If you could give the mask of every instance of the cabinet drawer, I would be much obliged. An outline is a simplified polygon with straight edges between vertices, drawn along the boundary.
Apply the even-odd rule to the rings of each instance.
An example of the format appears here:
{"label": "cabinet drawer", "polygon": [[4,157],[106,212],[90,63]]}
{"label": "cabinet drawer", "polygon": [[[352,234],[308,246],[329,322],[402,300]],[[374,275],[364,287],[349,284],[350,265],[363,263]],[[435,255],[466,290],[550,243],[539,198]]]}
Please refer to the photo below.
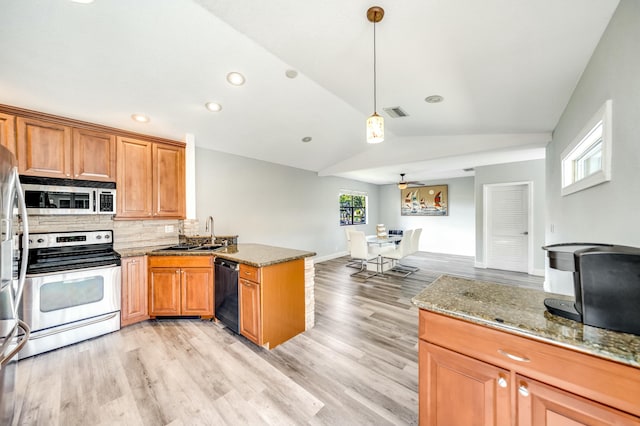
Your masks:
{"label": "cabinet drawer", "polygon": [[213,256],[148,256],[148,264],[149,268],[154,267],[174,267],[178,268],[185,267],[211,267],[213,264]]}
{"label": "cabinet drawer", "polygon": [[239,273],[240,273],[240,277],[260,284],[260,268],[256,268],[256,267],[244,264],[240,264],[240,268]]}
{"label": "cabinet drawer", "polygon": [[636,415],[640,415],[640,406],[637,399],[640,394],[640,369],[621,364],[569,349],[523,337],[420,309],[419,326],[419,338],[424,340],[500,367],[505,368],[568,391]]}

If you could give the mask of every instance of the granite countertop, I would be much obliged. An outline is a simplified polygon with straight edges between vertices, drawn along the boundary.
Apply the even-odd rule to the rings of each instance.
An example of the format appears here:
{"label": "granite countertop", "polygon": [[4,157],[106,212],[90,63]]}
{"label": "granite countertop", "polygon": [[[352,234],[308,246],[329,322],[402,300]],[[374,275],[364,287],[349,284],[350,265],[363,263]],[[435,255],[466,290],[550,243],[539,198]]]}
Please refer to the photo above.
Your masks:
{"label": "granite countertop", "polygon": [[126,257],[150,255],[157,256],[214,256],[257,267],[262,267],[313,256],[317,253],[306,251],[272,246],[259,244],[239,244],[224,247],[214,251],[198,250],[174,250],[154,251],[168,246],[156,246],[136,248],[122,249],[117,250],[121,257]]}
{"label": "granite countertop", "polygon": [[544,299],[550,297],[569,300],[574,300],[570,297],[548,293],[538,290],[442,275],[411,300],[415,305],[422,309],[462,319],[485,326],[572,349],[640,368],[640,337],[632,334],[616,332],[586,325],[548,313],[543,303]]}
{"label": "granite countertop", "polygon": [[[236,246],[231,246],[213,253],[218,257],[257,267],[262,267],[304,258],[315,256],[316,253],[307,251],[257,244],[239,244]],[[237,246],[237,250],[233,249]]]}

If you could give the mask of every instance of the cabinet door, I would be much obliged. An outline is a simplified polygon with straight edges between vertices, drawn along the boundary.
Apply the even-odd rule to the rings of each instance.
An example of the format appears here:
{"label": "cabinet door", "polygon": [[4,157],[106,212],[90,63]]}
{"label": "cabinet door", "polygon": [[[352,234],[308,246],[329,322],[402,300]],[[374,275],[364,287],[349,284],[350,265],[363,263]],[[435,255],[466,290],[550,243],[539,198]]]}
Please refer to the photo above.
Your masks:
{"label": "cabinet door", "polygon": [[35,119],[17,117],[17,138],[19,174],[61,178],[71,178],[71,128],[66,126]]}
{"label": "cabinet door", "polygon": [[152,198],[152,165],[151,161],[152,147],[151,142],[121,137],[117,137],[117,217],[144,218],[151,218]]}
{"label": "cabinet door", "polygon": [[181,308],[180,303],[180,290],[181,270],[177,268],[155,268],[149,268],[149,315],[152,317],[160,315],[180,315]]}
{"label": "cabinet door", "polygon": [[640,418],[622,412],[601,404],[521,376],[516,376],[518,391],[517,398],[518,426],[566,426],[589,425],[640,425]]}
{"label": "cabinet door", "polygon": [[455,425],[511,425],[510,391],[509,372],[494,366],[420,340],[419,345],[419,424],[433,426]]}
{"label": "cabinet door", "polygon": [[251,341],[259,345],[261,344],[261,320],[260,291],[260,286],[259,284],[240,278],[239,284],[240,333]]}
{"label": "cabinet door", "polygon": [[116,178],[116,140],[115,136],[107,133],[87,130],[83,129],[73,129],[73,175],[75,179],[81,179],[99,181],[106,181],[115,182]]}
{"label": "cabinet door", "polygon": [[214,284],[212,268],[182,268],[181,311],[182,315],[190,315],[213,316],[213,286]]}
{"label": "cabinet door", "polygon": [[3,113],[0,113],[0,145],[5,147],[15,155],[16,155],[15,121],[15,116]]}
{"label": "cabinet door", "polygon": [[159,217],[184,218],[186,206],[185,193],[185,161],[184,148],[171,145],[156,144],[153,145],[153,215]]}
{"label": "cabinet door", "polygon": [[148,311],[148,294],[147,271],[147,264],[145,256],[126,258],[122,259],[122,292],[121,315],[121,326],[125,326],[145,320],[149,318]]}

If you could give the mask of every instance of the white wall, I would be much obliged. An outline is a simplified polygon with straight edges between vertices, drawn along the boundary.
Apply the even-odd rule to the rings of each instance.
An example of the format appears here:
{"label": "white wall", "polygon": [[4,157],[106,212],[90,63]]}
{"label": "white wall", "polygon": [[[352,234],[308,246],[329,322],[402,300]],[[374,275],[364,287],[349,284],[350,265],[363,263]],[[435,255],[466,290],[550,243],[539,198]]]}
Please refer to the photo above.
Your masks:
{"label": "white wall", "polygon": [[433,181],[423,181],[425,185],[448,184],[449,216],[401,216],[400,212],[401,198],[400,191],[396,185],[386,185],[380,187],[380,219],[387,229],[404,229],[423,228],[420,243],[420,250],[423,251],[471,256],[475,255],[474,217],[475,213],[474,200],[474,177],[472,177]]}
{"label": "white wall", "polygon": [[528,161],[488,166],[476,167],[475,174],[476,215],[475,220],[476,248],[476,263],[484,264],[484,244],[483,223],[484,219],[483,186],[489,184],[524,182],[532,182],[530,189],[533,193],[533,204],[532,208],[533,222],[533,229],[531,237],[533,241],[533,267],[536,274],[543,275],[545,260],[545,253],[541,248],[544,244],[545,214],[545,160],[532,160]]}
{"label": "white wall", "polygon": [[379,189],[376,185],[335,177],[319,177],[316,173],[266,162],[196,147],[196,211],[202,234],[207,216],[213,215],[216,235],[239,235],[239,243],[259,243],[317,252],[319,258],[328,258],[340,254],[346,254],[346,240],[344,230],[339,224],[339,193],[342,188],[367,192],[369,205],[368,212],[368,224],[355,227],[369,233],[375,233],[375,225],[378,221]]}
{"label": "white wall", "polygon": [[[622,0],[619,5],[583,74],[553,134],[553,141],[547,146],[546,157],[547,178],[546,187],[547,223],[545,239],[547,243],[578,242],[596,242],[640,246],[640,223],[637,218],[640,207],[640,58],[638,47],[640,36],[640,0]],[[607,99],[613,99],[613,111],[612,180],[591,188],[562,197],[560,193],[560,155],[585,124]],[[568,277],[555,282],[554,275],[548,276],[551,280],[545,284],[549,290],[567,293],[574,292]]]}

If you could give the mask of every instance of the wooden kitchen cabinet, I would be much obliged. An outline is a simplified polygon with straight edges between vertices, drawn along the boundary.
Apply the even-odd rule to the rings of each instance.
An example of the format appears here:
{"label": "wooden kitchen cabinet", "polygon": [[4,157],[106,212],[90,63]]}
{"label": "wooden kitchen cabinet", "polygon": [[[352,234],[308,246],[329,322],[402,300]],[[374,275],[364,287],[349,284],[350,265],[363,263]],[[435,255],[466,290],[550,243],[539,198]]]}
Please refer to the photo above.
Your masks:
{"label": "wooden kitchen cabinet", "polygon": [[[511,425],[509,381],[509,371],[431,344],[421,340],[419,344],[419,362],[429,373],[426,378],[420,380],[419,394],[421,411],[420,423],[428,425]],[[423,411],[422,406],[429,407]]]}
{"label": "wooden kitchen cabinet", "polygon": [[0,111],[0,144],[16,155],[17,151],[16,143],[15,126],[15,117],[14,115],[2,113]]}
{"label": "wooden kitchen cabinet", "polygon": [[158,218],[184,218],[186,206],[185,191],[185,166],[184,147],[158,143],[138,139],[123,137],[117,137],[117,183],[118,193],[117,218],[147,219]]}
{"label": "wooden kitchen cabinet", "polygon": [[121,263],[122,273],[122,280],[121,325],[122,327],[149,319],[148,306],[147,260],[146,256],[131,257],[123,258]]}
{"label": "wooden kitchen cabinet", "polygon": [[[640,408],[637,397],[640,393],[640,374],[636,368],[548,343],[538,341],[425,310],[419,312],[419,420],[421,425],[475,424],[480,425],[555,425],[606,424],[640,425]],[[505,394],[513,406],[510,410],[504,403]]]}
{"label": "wooden kitchen cabinet", "polygon": [[152,142],[124,137],[117,137],[117,218],[152,218],[152,191],[153,181],[152,158]]}
{"label": "wooden kitchen cabinet", "polygon": [[239,282],[239,287],[240,333],[248,339],[256,344],[261,344],[261,337],[260,332],[261,326],[260,317],[261,319],[260,298],[260,284],[240,277]]}
{"label": "wooden kitchen cabinet", "polygon": [[71,179],[72,145],[72,129],[68,126],[34,118],[17,117],[17,143],[19,174],[24,175]]}
{"label": "wooden kitchen cabinet", "polygon": [[33,118],[17,117],[17,145],[19,168],[20,174],[43,177],[116,182],[116,153],[115,136],[109,133],[79,128],[74,128],[55,122]]}
{"label": "wooden kitchen cabinet", "polygon": [[256,344],[267,347],[271,349],[305,330],[305,301],[304,258],[291,261],[280,263],[259,268],[244,264],[240,264],[239,275],[239,299],[240,333]]}
{"label": "wooden kitchen cabinet", "polygon": [[547,385],[537,381],[520,376],[516,376],[518,419],[518,426],[560,426],[583,425],[640,425],[640,419],[615,409]]}
{"label": "wooden kitchen cabinet", "polygon": [[214,295],[213,291],[214,275],[212,256],[150,256],[149,261],[149,315],[153,318],[157,316],[191,316],[212,317],[214,313]]}
{"label": "wooden kitchen cabinet", "polygon": [[184,218],[186,210],[185,179],[185,147],[154,143],[152,151],[153,167],[153,183],[152,188],[153,200],[152,216],[160,218]]}
{"label": "wooden kitchen cabinet", "polygon": [[72,136],[73,144],[73,179],[116,182],[116,138],[113,134],[91,130],[74,128]]}

